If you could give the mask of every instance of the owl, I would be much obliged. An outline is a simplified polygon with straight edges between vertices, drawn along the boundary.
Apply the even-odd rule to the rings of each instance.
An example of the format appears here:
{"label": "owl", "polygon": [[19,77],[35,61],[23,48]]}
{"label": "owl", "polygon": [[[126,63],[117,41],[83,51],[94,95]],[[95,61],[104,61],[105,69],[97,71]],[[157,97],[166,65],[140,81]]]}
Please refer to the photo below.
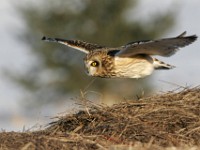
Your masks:
{"label": "owl", "polygon": [[67,40],[56,38],[51,38],[43,37],[42,40],[50,42],[55,42],[66,45],[73,48],[78,50],[86,54],[84,61],[86,70],[88,75],[97,77],[108,78],[142,78],[152,74],[153,70],[159,70],[163,69],[167,70],[175,67],[157,59],[152,56],[157,55],[165,57],[168,57],[176,53],[179,49],[188,45],[192,43],[197,39],[197,35],[186,36],[186,31],[176,37],[160,39],[158,40],[147,40],[131,42],[123,46],[113,48],[90,43],[84,41],[78,40]]}

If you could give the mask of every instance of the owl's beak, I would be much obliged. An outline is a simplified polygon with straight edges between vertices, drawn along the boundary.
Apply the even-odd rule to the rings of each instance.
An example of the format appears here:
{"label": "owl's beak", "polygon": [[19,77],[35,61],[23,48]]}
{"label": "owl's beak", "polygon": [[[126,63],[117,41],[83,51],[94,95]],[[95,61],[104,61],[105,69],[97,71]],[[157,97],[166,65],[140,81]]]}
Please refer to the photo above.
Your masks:
{"label": "owl's beak", "polygon": [[89,75],[89,71],[86,69],[85,73],[88,75]]}
{"label": "owl's beak", "polygon": [[88,67],[85,65],[84,64],[85,69],[85,73],[88,75],[90,75],[89,72]]}
{"label": "owl's beak", "polygon": [[86,71],[87,75],[91,76],[95,76],[94,75],[96,71],[96,68],[94,67],[90,67],[90,65],[88,64],[85,65],[85,71],[86,69],[85,73]]}

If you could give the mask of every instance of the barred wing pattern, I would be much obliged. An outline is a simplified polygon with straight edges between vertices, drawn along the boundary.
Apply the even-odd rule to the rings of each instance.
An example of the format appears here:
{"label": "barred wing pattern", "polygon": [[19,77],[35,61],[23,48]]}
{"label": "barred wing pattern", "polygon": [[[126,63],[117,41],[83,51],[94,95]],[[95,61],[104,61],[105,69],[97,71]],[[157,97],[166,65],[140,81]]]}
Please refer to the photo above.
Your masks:
{"label": "barred wing pattern", "polygon": [[174,38],[168,38],[157,40],[142,41],[134,42],[128,44],[122,47],[122,50],[117,53],[116,55],[120,57],[130,57],[139,54],[158,55],[167,57],[173,55],[178,49],[186,46],[190,44],[196,40],[197,38],[197,36],[196,35],[188,36],[183,36],[187,33],[185,32]]}
{"label": "barred wing pattern", "polygon": [[79,40],[67,40],[56,38],[51,38],[43,37],[42,40],[50,42],[55,42],[63,44],[75,49],[79,50],[87,54],[91,51],[98,49],[106,48],[105,46],[97,45],[99,44],[94,44]]}

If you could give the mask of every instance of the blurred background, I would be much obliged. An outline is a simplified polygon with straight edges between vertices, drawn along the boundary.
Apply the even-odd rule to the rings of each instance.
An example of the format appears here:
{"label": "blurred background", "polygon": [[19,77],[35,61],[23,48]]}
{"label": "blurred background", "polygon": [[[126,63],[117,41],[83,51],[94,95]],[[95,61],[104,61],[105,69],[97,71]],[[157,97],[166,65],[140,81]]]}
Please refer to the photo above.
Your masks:
{"label": "blurred background", "polygon": [[77,39],[108,46],[120,46],[135,40],[154,39],[177,36],[185,30],[189,35],[193,34],[200,35],[200,15],[200,0],[167,0],[163,1],[151,0],[109,0],[94,1],[92,0],[61,0],[57,1],[51,0],[32,1],[20,0],[16,1],[12,0],[1,0],[0,4],[0,33],[1,37],[0,58],[0,129],[8,131],[20,131],[42,126],[49,122],[51,117],[58,115],[75,111],[77,107],[76,103],[80,103],[81,95],[96,103],[105,103],[109,105],[124,100],[129,100],[158,93],[176,89],[180,86],[186,86],[193,87],[200,84],[200,49],[199,41],[181,50],[173,56],[169,58],[158,58],[177,67],[173,70],[155,71],[154,74],[146,78],[137,80],[133,79],[105,79],[88,77],[84,71],[84,66],[83,62],[84,54],[65,46],[53,43],[48,43],[41,41],[42,36],[55,37],[69,39]]}

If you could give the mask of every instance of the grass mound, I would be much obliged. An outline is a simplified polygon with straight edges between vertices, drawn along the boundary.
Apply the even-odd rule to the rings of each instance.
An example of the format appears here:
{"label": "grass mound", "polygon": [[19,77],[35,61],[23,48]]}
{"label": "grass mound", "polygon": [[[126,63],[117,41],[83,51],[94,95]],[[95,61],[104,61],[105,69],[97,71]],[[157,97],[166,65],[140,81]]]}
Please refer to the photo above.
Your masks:
{"label": "grass mound", "polygon": [[194,88],[192,89],[185,89],[177,93],[171,92],[137,100],[126,101],[112,106],[111,107],[98,105],[91,103],[82,110],[75,114],[71,114],[60,117],[57,117],[55,121],[50,123],[46,129],[41,131],[24,133],[8,132],[0,133],[0,148],[13,148],[14,144],[18,148],[25,148],[56,149],[122,149],[131,148],[136,149],[162,149],[168,147],[178,147],[181,149],[187,149],[196,146],[200,146],[200,88]]}

